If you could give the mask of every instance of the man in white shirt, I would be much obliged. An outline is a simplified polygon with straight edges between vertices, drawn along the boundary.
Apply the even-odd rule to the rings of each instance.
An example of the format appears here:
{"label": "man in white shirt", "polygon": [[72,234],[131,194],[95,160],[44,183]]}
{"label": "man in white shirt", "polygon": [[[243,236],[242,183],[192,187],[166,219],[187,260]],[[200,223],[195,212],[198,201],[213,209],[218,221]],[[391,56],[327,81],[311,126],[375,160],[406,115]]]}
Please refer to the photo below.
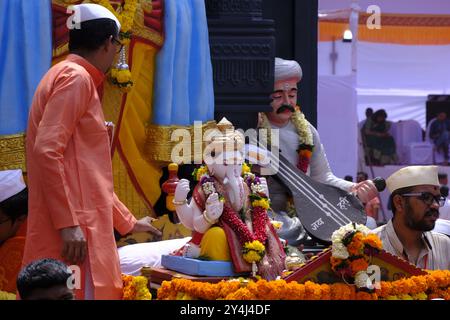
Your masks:
{"label": "man in white shirt", "polygon": [[[302,79],[302,69],[296,61],[275,58],[275,69],[274,73],[275,79],[274,90],[271,95],[272,103],[272,112],[260,113],[259,127],[267,129],[279,129],[279,145],[281,154],[292,164],[318,182],[334,186],[349,192],[354,192],[364,204],[379,194],[372,181],[368,180],[358,183],[353,183],[337,177],[332,173],[317,131],[305,118],[297,104],[297,83]],[[273,178],[269,178],[268,182],[273,218],[284,222],[279,235],[296,247],[306,235],[296,216],[290,197],[286,188]],[[291,220],[287,219],[286,215],[291,216]],[[296,230],[293,230],[294,225]]]}
{"label": "man in white shirt", "polygon": [[385,225],[373,230],[383,242],[383,248],[387,251],[410,262],[420,268],[432,270],[450,270],[450,238],[440,233],[432,232],[439,217],[439,208],[445,204],[445,198],[441,196],[439,183],[437,175],[438,166],[410,166],[401,169],[390,176],[386,181],[387,187],[391,194],[390,200],[393,213],[393,218]]}

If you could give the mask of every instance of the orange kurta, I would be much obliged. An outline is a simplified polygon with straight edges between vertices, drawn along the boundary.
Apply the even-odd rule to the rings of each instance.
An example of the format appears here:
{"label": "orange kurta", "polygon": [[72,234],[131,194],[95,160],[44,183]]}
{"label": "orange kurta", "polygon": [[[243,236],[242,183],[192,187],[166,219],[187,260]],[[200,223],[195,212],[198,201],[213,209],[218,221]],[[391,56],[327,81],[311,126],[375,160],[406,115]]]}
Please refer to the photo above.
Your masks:
{"label": "orange kurta", "polygon": [[25,221],[20,227],[17,232],[14,236],[6,240],[0,247],[0,291],[5,291],[11,293],[16,293],[16,284],[17,276],[20,271],[24,251],[26,230],[27,230],[27,225]]}
{"label": "orange kurta", "polygon": [[[119,260],[113,233],[113,227],[122,234],[130,232],[137,220],[120,201],[114,193],[109,139],[104,120],[99,92],[104,80],[104,74],[80,56],[71,54],[63,61],[51,68],[41,81],[35,94],[29,116],[26,145],[29,193],[28,229],[24,255],[23,266],[34,260],[46,257],[61,259],[62,243],[59,230],[70,226],[80,226],[84,233],[88,246],[88,259],[95,289],[95,299],[120,299],[122,294],[122,284]],[[77,297],[84,297],[82,290],[77,292]],[[82,275],[81,285],[84,286],[84,276]],[[86,266],[80,266],[82,273]]]}

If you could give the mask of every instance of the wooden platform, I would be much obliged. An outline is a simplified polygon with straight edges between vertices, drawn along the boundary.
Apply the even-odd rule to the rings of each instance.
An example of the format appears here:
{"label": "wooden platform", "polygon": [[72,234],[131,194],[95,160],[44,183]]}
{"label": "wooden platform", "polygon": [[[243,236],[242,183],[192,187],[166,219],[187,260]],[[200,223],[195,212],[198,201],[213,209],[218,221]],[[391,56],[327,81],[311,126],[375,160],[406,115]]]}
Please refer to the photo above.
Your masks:
{"label": "wooden platform", "polygon": [[233,277],[214,277],[198,276],[194,276],[163,268],[158,268],[154,267],[156,268],[151,268],[150,275],[151,288],[158,288],[163,281],[169,281],[175,278],[180,278],[195,281],[204,282],[217,283],[223,280],[227,280]]}

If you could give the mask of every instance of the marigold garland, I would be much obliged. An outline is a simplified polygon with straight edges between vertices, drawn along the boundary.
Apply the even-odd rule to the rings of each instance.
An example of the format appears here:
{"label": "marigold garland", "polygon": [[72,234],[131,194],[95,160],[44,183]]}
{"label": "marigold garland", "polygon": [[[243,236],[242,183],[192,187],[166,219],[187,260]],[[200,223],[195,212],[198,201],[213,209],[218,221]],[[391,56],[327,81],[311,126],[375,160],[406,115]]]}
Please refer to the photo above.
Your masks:
{"label": "marigold garland", "polygon": [[356,291],[355,286],[342,283],[329,284],[318,284],[308,281],[304,284],[300,284],[294,281],[289,283],[284,280],[276,280],[272,281],[260,280],[256,281],[239,279],[241,280],[222,281],[216,284],[201,282],[196,282],[184,279],[175,279],[171,281],[164,281],[156,294],[159,300],[174,300],[180,292],[194,299],[211,300],[223,299],[228,300],[401,300],[421,300],[439,298],[450,300],[450,270],[436,270],[422,276],[416,276],[391,282],[381,281],[381,288],[374,292]]}
{"label": "marigold garland", "polygon": [[120,34],[123,44],[126,45],[128,44],[131,38],[131,30],[133,26],[135,16],[138,5],[138,0],[125,0],[123,6],[120,6],[121,12],[119,13],[114,9],[109,0],[91,0],[95,3],[103,6],[112,12],[120,22],[121,26]]}
{"label": "marigold garland", "polygon": [[378,251],[382,249],[382,243],[378,236],[370,233],[370,230],[365,226],[350,223],[335,231],[332,235],[332,256],[330,260],[332,270],[339,275],[346,281],[351,280],[359,288],[367,287],[367,276],[365,272],[369,265],[369,261],[370,257],[374,251]]}
{"label": "marigold garland", "polygon": [[[297,166],[299,169],[306,173],[308,169],[311,157],[312,157],[314,146],[313,136],[308,123],[303,113],[301,112],[299,107],[297,105],[295,112],[291,116],[291,120],[295,127],[299,137],[299,146],[297,150],[298,156],[299,156]],[[267,116],[263,113],[260,113],[261,121],[262,119],[261,128],[267,129],[270,133],[271,126]],[[268,144],[270,144],[271,135],[269,133],[268,138]]]}
{"label": "marigold garland", "polygon": [[122,274],[123,290],[123,295],[122,300],[151,300],[152,296],[148,289],[147,285],[148,281],[146,277],[142,276],[134,276]]}
{"label": "marigold garland", "polygon": [[0,301],[3,300],[16,300],[16,294],[4,291],[1,291],[0,289]]}

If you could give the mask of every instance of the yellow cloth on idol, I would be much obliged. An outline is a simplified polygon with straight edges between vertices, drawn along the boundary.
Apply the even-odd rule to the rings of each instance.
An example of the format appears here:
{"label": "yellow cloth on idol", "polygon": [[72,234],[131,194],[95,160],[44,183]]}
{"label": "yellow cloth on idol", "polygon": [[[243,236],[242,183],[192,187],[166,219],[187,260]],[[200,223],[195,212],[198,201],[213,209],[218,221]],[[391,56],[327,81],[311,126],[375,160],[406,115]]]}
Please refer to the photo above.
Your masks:
{"label": "yellow cloth on idol", "polygon": [[222,228],[218,227],[211,227],[203,236],[200,246],[201,249],[200,256],[205,256],[212,260],[219,261],[231,261],[230,251],[227,239],[225,232]]}

